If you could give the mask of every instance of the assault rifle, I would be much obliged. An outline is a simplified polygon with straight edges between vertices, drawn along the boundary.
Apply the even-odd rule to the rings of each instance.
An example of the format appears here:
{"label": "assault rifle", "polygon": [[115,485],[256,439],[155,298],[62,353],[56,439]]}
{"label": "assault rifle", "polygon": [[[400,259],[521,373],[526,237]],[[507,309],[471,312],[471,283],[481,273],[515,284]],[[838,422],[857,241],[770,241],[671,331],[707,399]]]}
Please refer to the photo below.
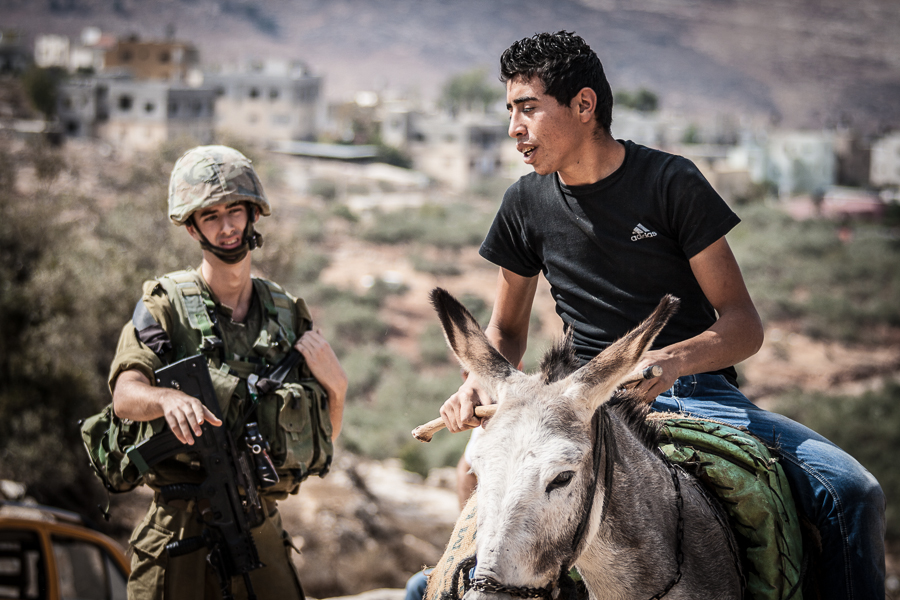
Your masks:
{"label": "assault rifle", "polygon": [[[181,453],[197,454],[207,477],[201,484],[180,483],[163,486],[160,493],[164,502],[175,500],[193,500],[201,505],[205,526],[201,535],[169,543],[166,547],[169,557],[177,557],[205,548],[209,551],[207,558],[216,574],[223,598],[232,600],[231,577],[243,576],[249,599],[256,600],[248,572],[263,567],[250,528],[261,523],[266,514],[257,492],[258,474],[248,455],[248,443],[237,444],[226,426],[215,394],[206,359],[197,354],[156,371],[156,386],[177,389],[200,400],[224,425],[217,427],[203,422],[201,436],[195,438],[194,445],[182,444],[168,427],[130,449],[127,454],[143,475],[161,461]],[[254,422],[247,426],[256,434]]]}

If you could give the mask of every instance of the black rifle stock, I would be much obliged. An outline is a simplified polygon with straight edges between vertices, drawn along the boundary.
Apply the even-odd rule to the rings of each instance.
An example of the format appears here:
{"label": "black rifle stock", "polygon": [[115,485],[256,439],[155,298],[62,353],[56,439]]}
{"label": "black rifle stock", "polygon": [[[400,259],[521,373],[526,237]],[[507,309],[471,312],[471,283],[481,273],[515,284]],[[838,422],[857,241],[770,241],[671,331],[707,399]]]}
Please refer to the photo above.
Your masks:
{"label": "black rifle stock", "polygon": [[164,501],[181,500],[207,501],[210,507],[203,510],[205,527],[201,536],[175,541],[165,547],[171,557],[180,556],[206,547],[209,551],[208,560],[216,573],[225,600],[232,598],[230,585],[232,576],[242,576],[250,598],[255,599],[248,572],[262,567],[251,532],[251,519],[256,525],[266,516],[257,493],[257,483],[246,452],[238,448],[226,426],[215,393],[205,357],[197,354],[156,371],[156,386],[177,389],[200,400],[224,425],[216,427],[204,422],[201,435],[196,437],[193,445],[182,444],[168,427],[127,451],[143,475],[161,461],[180,453],[190,453],[198,456],[206,475],[202,484],[174,484],[161,487],[160,493]]}

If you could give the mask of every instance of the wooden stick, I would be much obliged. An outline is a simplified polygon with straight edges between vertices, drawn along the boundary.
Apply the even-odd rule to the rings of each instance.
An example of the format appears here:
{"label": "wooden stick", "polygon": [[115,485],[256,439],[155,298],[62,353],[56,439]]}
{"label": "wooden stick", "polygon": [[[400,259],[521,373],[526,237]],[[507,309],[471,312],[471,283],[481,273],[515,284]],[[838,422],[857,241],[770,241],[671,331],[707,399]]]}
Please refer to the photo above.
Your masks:
{"label": "wooden stick", "polygon": [[640,383],[645,380],[651,379],[662,375],[663,369],[657,365],[652,365],[647,367],[633,377],[627,380],[620,385],[620,387],[629,387]]}
{"label": "wooden stick", "polygon": [[[444,428],[445,425],[441,417],[424,424],[417,427],[412,431],[412,436],[416,439],[422,442],[430,442],[434,434]],[[492,405],[475,406],[475,417],[484,418],[493,416],[499,406],[493,403]]]}

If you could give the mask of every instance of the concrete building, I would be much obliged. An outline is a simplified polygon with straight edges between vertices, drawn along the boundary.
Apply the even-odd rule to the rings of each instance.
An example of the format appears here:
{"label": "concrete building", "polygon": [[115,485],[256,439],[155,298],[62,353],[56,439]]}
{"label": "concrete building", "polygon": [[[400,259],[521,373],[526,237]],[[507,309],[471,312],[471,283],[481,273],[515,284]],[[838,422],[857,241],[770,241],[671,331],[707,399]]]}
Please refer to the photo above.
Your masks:
{"label": "concrete building", "polygon": [[900,186],[900,133],[893,133],[878,140],[871,145],[871,160],[870,181],[872,185],[880,187]]}
{"label": "concrete building", "polygon": [[103,69],[108,72],[124,72],[136,79],[167,80],[184,80],[190,70],[196,67],[199,62],[199,53],[191,44],[175,41],[141,41],[133,37],[126,40],[120,40],[111,48],[105,52]]}
{"label": "concrete building", "polygon": [[215,91],[211,88],[191,88],[177,83],[140,81],[114,80],[109,83],[108,95],[109,103],[109,121],[101,128],[101,137],[118,146],[142,150],[155,148],[161,143],[181,137],[188,137],[203,145],[213,141]]}
{"label": "concrete building", "polygon": [[843,128],[835,131],[836,181],[838,185],[853,187],[864,187],[868,185],[871,168],[871,142],[859,133],[850,129]]}
{"label": "concrete building", "polygon": [[62,133],[69,137],[99,137],[99,128],[109,120],[109,102],[108,98],[109,82],[95,77],[69,79],[62,83],[59,89],[57,101],[57,117],[62,128]]}
{"label": "concrete building", "polygon": [[820,194],[835,183],[836,163],[834,148],[834,132],[794,131],[776,131],[769,135],[766,149],[768,157],[766,179],[774,183],[781,197],[799,194]]}
{"label": "concrete building", "polygon": [[69,69],[70,43],[69,37],[50,34],[36,35],[34,45],[34,61],[37,66],[42,68],[59,67]]}
{"label": "concrete building", "polygon": [[17,31],[11,30],[0,30],[0,74],[17,74],[25,72],[33,60],[31,53],[24,47],[21,37]]}
{"label": "concrete building", "polygon": [[34,50],[35,62],[39,67],[61,67],[72,73],[81,72],[99,73],[103,70],[105,53],[115,46],[118,41],[111,35],[102,33],[98,27],[87,27],[82,30],[79,43],[74,43],[66,36],[47,34],[35,36]]}
{"label": "concrete building", "polygon": [[321,92],[322,78],[311,74],[299,63],[270,61],[264,64],[242,68],[231,72],[209,73],[204,75],[204,85],[216,91],[215,109],[217,130],[231,133],[243,138],[262,141],[289,140],[315,141],[317,137],[324,107]]}
{"label": "concrete building", "polygon": [[86,77],[69,80],[61,86],[58,101],[58,116],[64,134],[71,137],[95,137],[103,139],[118,147],[134,150],[153,149],[163,142],[180,137],[188,137],[200,143],[209,143],[213,140],[215,91],[210,88],[192,88],[176,82],[138,81],[124,78]]}
{"label": "concrete building", "polygon": [[485,181],[508,176],[503,166],[510,155],[504,152],[504,142],[512,143],[507,136],[507,124],[501,119],[483,115],[463,115],[456,119],[450,119],[446,114],[417,120],[413,137],[408,146],[415,168],[458,192],[469,191]]}

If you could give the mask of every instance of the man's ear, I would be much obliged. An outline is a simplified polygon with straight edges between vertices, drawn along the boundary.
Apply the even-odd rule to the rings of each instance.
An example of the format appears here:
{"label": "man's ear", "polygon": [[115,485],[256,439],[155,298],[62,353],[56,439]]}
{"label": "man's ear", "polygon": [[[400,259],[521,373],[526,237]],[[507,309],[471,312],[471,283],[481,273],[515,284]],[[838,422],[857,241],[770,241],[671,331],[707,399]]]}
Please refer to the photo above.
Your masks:
{"label": "man's ear", "polygon": [[252,214],[252,221],[254,224],[257,223],[260,217],[260,208],[256,204],[248,203],[247,204]]}
{"label": "man's ear", "polygon": [[580,90],[573,99],[574,106],[578,109],[579,118],[584,123],[591,123],[594,119],[594,115],[597,105],[597,96],[595,91],[589,87],[585,87]]}

